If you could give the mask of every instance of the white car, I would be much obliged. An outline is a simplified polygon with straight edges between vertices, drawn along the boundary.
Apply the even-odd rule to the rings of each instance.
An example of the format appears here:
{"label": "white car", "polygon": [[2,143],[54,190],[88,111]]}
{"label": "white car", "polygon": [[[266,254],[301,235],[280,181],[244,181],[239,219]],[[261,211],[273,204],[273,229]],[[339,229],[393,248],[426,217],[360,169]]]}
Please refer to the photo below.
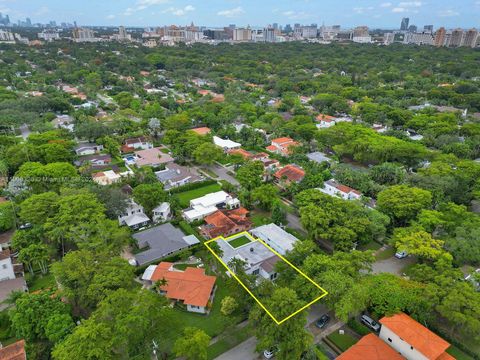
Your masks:
{"label": "white car", "polygon": [[273,357],[277,351],[278,350],[274,347],[269,349],[264,350],[264,352],[263,354],[265,359],[269,359],[273,358]]}
{"label": "white car", "polygon": [[405,251],[400,251],[395,253],[395,257],[399,259],[402,259],[408,256],[408,253]]}

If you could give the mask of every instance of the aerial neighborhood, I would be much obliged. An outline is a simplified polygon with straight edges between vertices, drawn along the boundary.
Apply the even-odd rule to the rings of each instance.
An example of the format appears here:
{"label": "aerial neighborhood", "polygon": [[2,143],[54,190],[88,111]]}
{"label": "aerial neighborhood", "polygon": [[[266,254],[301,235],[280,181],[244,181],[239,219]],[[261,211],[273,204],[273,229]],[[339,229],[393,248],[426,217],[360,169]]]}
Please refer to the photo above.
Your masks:
{"label": "aerial neighborhood", "polygon": [[[478,49],[419,46],[381,46],[348,42],[325,44],[297,41],[231,44],[196,44],[156,47],[139,46],[124,29],[97,29],[104,36],[113,36],[112,41],[74,41],[92,35],[75,26],[73,39],[57,39],[34,44],[0,41],[0,359],[100,360],[104,359],[279,360],[421,360],[480,359],[480,70]],[[139,1],[137,6],[153,6],[150,1]],[[19,26],[20,36],[31,36]],[[194,30],[188,27],[171,34]]]}

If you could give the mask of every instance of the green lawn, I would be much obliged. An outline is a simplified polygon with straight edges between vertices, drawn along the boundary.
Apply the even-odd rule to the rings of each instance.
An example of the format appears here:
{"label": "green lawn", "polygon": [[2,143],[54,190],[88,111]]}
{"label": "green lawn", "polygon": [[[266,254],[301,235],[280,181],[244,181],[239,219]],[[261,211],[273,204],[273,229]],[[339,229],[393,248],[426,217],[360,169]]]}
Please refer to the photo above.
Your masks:
{"label": "green lawn", "polygon": [[270,213],[257,210],[253,210],[250,214],[250,219],[252,222],[254,227],[256,227],[267,224],[271,223],[271,217]]}
{"label": "green lawn", "polygon": [[364,245],[360,245],[358,248],[358,250],[362,251],[371,250],[377,251],[378,250],[383,246],[375,241],[370,241],[369,243]]}
{"label": "green lawn", "polygon": [[174,196],[178,199],[180,204],[182,208],[186,208],[189,207],[190,200],[200,197],[210,193],[216,192],[221,190],[221,186],[219,184],[215,183],[215,184],[208,185],[203,187],[179,193],[174,194]]}
{"label": "green lawn", "polygon": [[473,360],[473,358],[458,348],[453,345],[451,345],[447,350],[446,352],[454,357],[458,360]]}
{"label": "green lawn", "polygon": [[247,326],[242,328],[233,330],[235,331],[226,332],[224,336],[215,343],[210,346],[207,351],[207,355],[209,360],[214,359],[220,355],[246,340],[253,335],[253,331]]}
{"label": "green lawn", "polygon": [[249,238],[245,236],[241,236],[241,237],[236,238],[228,242],[233,248],[236,248],[249,243],[252,241]]}
{"label": "green lawn", "polygon": [[174,268],[180,270],[184,271],[187,267],[197,267],[193,264],[190,264],[180,263],[178,264],[174,264]]}
{"label": "green lawn", "polygon": [[350,335],[346,333],[342,335],[338,333],[338,331],[334,332],[326,337],[339,348],[343,352],[355,344],[358,340],[354,338]]}
{"label": "green lawn", "polygon": [[5,346],[6,346],[13,343],[19,339],[14,336],[13,336],[11,328],[11,323],[9,319],[8,312],[8,310],[4,310],[0,312],[0,343],[1,343]]}
{"label": "green lawn", "polygon": [[32,292],[40,290],[45,289],[56,287],[56,283],[53,274],[49,273],[45,275],[42,275],[38,273],[36,275],[32,277],[30,274],[26,274],[26,279],[29,291]]}

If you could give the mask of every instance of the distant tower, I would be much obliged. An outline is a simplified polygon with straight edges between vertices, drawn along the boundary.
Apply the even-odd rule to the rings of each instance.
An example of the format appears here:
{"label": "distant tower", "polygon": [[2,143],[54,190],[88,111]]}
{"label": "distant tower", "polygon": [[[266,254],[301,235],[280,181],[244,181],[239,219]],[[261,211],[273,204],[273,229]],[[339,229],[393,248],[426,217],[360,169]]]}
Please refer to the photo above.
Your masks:
{"label": "distant tower", "polygon": [[476,47],[478,36],[478,32],[475,28],[469,29],[471,30],[466,31],[463,43],[463,46],[472,47]]}
{"label": "distant tower", "polygon": [[442,27],[438,29],[435,34],[434,43],[435,46],[440,47],[445,45],[446,35],[446,29],[443,27]]}
{"label": "distant tower", "polygon": [[458,47],[462,45],[463,41],[464,32],[463,29],[459,28],[458,28],[454,30],[453,29],[451,36],[449,46],[452,47]]}
{"label": "distant tower", "polygon": [[403,31],[407,31],[408,30],[409,22],[409,18],[407,17],[403,18],[402,19],[400,29],[401,30]]}

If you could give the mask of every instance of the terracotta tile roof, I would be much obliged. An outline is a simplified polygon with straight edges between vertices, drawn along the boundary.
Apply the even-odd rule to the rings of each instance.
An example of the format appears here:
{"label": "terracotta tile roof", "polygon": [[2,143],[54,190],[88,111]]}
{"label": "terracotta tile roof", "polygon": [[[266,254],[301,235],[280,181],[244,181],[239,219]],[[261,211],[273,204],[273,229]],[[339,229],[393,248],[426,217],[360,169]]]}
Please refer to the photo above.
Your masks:
{"label": "terracotta tile roof", "polygon": [[389,317],[384,317],[379,321],[381,324],[389,329],[429,359],[436,359],[446,351],[450,344],[439,336],[404,313],[400,313]]}
{"label": "terracotta tile roof", "polygon": [[361,338],[356,344],[355,344],[335,359],[340,360],[400,360],[405,358],[398,353],[392,348],[374,334],[369,334]]}
{"label": "terracotta tile roof", "polygon": [[266,147],[267,150],[273,152],[277,150],[277,149],[274,145],[270,145]]}
{"label": "terracotta tile roof", "polygon": [[198,90],[198,94],[202,95],[203,96],[210,94],[212,92],[209,90],[200,89],[202,90]]}
{"label": "terracotta tile roof", "polygon": [[445,352],[439,356],[436,360],[456,360],[456,358],[446,352]]}
{"label": "terracotta tile roof", "polygon": [[240,148],[241,149],[234,149],[229,151],[229,154],[233,155],[236,154],[241,155],[244,159],[248,159],[253,158],[254,155],[248,151]]}
{"label": "terracotta tile roof", "polygon": [[216,276],[211,276],[205,275],[205,270],[200,268],[187,267],[184,271],[178,271],[170,270],[173,264],[168,262],[161,262],[156,268],[151,278],[152,282],[158,281],[164,279],[168,282],[166,285],[160,287],[161,290],[166,292],[166,297],[177,300],[182,300],[184,304],[205,307],[208,302],[216,280]]}
{"label": "terracotta tile roof", "polygon": [[25,345],[25,341],[24,340],[20,340],[10,345],[0,348],[0,359],[5,360],[25,360],[26,358]]}
{"label": "terracotta tile roof", "polygon": [[190,130],[200,135],[205,135],[211,132],[211,129],[207,127],[201,127],[192,129]]}
{"label": "terracotta tile roof", "polygon": [[279,145],[286,145],[284,144],[295,142],[294,140],[288,137],[280,137],[282,138],[278,138],[271,140],[272,144],[275,143]]}
{"label": "terracotta tile roof", "polygon": [[332,116],[324,114],[319,114],[318,116],[317,114],[316,120],[319,121],[331,122],[335,120],[336,118]]}
{"label": "terracotta tile roof", "polygon": [[246,216],[249,211],[242,207],[237,209],[227,210],[219,210],[205,217],[204,222],[205,220],[206,225],[202,226],[202,232],[212,238],[222,235],[231,233],[235,229],[240,227],[239,231],[244,231],[249,229],[252,225],[250,220]]}
{"label": "terracotta tile roof", "polygon": [[285,177],[290,181],[300,182],[304,177],[305,175],[305,171],[296,165],[290,164],[284,167],[276,172],[275,172],[274,176],[278,179]]}

